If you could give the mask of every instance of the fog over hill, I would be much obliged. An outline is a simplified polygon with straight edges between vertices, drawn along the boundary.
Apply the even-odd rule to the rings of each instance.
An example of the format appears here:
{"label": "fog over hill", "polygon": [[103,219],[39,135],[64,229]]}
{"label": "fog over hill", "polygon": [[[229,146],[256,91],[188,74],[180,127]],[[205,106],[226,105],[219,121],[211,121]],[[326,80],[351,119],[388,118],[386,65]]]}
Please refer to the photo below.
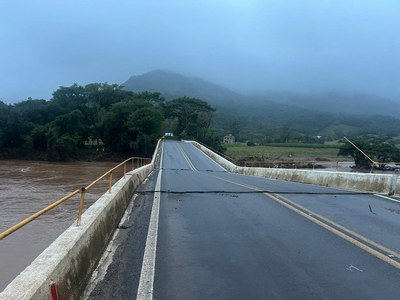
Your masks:
{"label": "fog over hill", "polygon": [[381,97],[358,93],[352,93],[329,92],[314,94],[298,94],[283,92],[272,92],[267,92],[253,93],[248,97],[257,103],[267,100],[278,103],[296,106],[313,110],[328,112],[348,114],[373,115],[385,115],[399,117],[400,115],[400,104],[385,98]]}
{"label": "fog over hill", "polygon": [[204,100],[213,104],[228,103],[232,103],[243,101],[243,96],[229,89],[207,81],[200,78],[186,76],[176,73],[160,70],[156,70],[140,75],[130,77],[125,83],[121,84],[128,90],[136,92],[148,91],[153,92],[160,92],[165,98],[170,99],[185,96],[197,98]]}
{"label": "fog over hill", "polygon": [[392,116],[398,118],[400,115],[400,104],[385,98],[364,94],[355,94],[335,92],[330,92],[314,94],[299,94],[282,91],[269,91],[249,93],[245,95],[238,93],[227,88],[197,77],[189,77],[181,74],[160,70],[156,70],[144,74],[130,77],[123,85],[128,90],[139,92],[143,91],[160,92],[165,98],[170,99],[185,96],[198,98],[204,100],[217,107],[229,105],[242,106],[246,104],[250,106],[263,106],[274,103],[285,105],[281,108],[286,110],[288,106],[303,108],[314,111],[337,113],[352,115],[383,115]]}
{"label": "fog over hill", "polygon": [[322,136],[324,140],[333,140],[342,138],[344,135],[355,136],[370,134],[384,136],[398,137],[400,130],[400,105],[389,100],[362,94],[328,93],[313,94],[309,95],[284,92],[271,91],[261,92],[244,95],[203,79],[158,70],[129,78],[123,85],[125,89],[135,92],[149,91],[154,92],[160,92],[167,100],[185,96],[198,98],[206,101],[216,108],[214,123],[215,130],[221,135],[232,133],[241,140],[253,139],[258,140],[281,141],[311,141],[318,136]]}

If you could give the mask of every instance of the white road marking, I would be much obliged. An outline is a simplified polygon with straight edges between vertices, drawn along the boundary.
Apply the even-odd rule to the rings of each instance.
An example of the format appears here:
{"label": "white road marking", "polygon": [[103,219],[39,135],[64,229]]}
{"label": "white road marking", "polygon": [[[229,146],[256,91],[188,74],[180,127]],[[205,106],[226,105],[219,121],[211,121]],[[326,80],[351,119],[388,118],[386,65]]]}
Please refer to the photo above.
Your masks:
{"label": "white road marking", "polygon": [[178,144],[179,148],[179,150],[180,150],[182,154],[192,171],[197,171],[197,170],[190,159],[189,158],[184,150],[180,144]]}
{"label": "white road marking", "polygon": [[374,194],[374,195],[385,199],[388,200],[398,203],[400,203],[400,201],[387,196],[382,195],[378,194]]}
{"label": "white road marking", "polygon": [[[328,230],[333,233],[346,240],[367,252],[373,255],[391,265],[399,269],[400,269],[400,263],[395,260],[388,258],[384,252],[394,255],[396,257],[400,257],[400,254],[381,245],[368,239],[367,238],[340,225],[334,222],[329,219],[317,214],[298,204],[278,194],[272,194],[269,192],[263,193],[263,194],[287,207],[291,210]],[[209,174],[205,174],[206,176],[210,176],[230,183],[257,191],[262,191],[259,188],[252,186],[239,183]],[[375,250],[366,244],[374,246],[383,252]],[[353,238],[349,234],[350,234],[364,242],[363,243]],[[311,212],[311,215],[306,214]],[[337,230],[333,227],[339,228]]]}
{"label": "white road marking", "polygon": [[364,271],[352,265],[351,265],[346,269],[352,272],[354,271],[352,270],[356,270],[360,272],[362,272]]}
{"label": "white road marking", "polygon": [[153,299],[154,278],[155,270],[156,252],[158,232],[159,213],[160,205],[160,198],[161,194],[160,192],[162,171],[163,155],[163,147],[161,153],[160,170],[157,179],[154,196],[149,226],[145,249],[142,266],[140,278],[137,295],[136,299],[143,300],[148,300]]}

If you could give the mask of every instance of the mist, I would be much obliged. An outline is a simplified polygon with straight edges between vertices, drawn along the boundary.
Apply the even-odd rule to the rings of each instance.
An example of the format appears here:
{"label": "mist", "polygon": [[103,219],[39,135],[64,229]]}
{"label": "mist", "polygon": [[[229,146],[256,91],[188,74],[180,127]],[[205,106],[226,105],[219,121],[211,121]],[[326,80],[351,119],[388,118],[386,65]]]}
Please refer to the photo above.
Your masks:
{"label": "mist", "polygon": [[400,38],[400,1],[323,1],[319,0],[301,1],[258,0],[240,1],[177,1],[79,1],[71,2],[43,0],[36,2],[24,0],[20,1],[1,1],[0,6],[0,89],[0,100],[8,103],[19,102],[30,97],[48,99],[59,86],[68,86],[74,83],[84,84],[95,82],[124,83],[131,75],[138,75],[156,69],[163,69],[208,80],[242,93],[258,91],[283,91],[309,94],[330,91],[376,95],[400,102]]}

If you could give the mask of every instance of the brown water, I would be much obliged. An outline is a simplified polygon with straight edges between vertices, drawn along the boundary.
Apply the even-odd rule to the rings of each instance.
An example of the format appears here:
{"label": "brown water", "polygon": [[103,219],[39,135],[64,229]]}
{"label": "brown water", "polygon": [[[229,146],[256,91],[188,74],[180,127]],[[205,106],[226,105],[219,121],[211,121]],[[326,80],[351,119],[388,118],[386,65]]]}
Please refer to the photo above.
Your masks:
{"label": "brown water", "polygon": [[[66,163],[56,163],[10,160],[0,160],[0,232],[4,231],[13,225],[73,191],[92,182],[117,164],[109,162],[93,163],[82,162]],[[79,194],[44,215],[35,220],[19,230],[0,241],[0,292],[53,241],[76,220],[79,203]],[[85,209],[89,206],[107,190],[107,178],[86,193],[85,202]],[[114,182],[122,176],[122,170],[114,175]]]}

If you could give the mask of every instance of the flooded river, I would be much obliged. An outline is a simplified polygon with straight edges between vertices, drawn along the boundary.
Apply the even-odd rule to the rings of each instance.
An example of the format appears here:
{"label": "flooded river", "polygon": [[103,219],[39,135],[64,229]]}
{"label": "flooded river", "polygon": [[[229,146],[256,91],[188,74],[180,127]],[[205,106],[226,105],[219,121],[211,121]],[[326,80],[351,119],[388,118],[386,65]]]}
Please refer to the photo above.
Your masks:
{"label": "flooded river", "polygon": [[[0,232],[4,231],[13,225],[73,191],[92,182],[117,164],[109,162],[90,162],[58,163],[6,160],[0,160]],[[0,292],[53,241],[76,220],[79,203],[79,194],[54,209],[30,223],[21,229],[0,241]],[[85,195],[85,209],[107,190],[107,180],[103,180]],[[112,177],[119,179],[122,175],[122,170]]]}

